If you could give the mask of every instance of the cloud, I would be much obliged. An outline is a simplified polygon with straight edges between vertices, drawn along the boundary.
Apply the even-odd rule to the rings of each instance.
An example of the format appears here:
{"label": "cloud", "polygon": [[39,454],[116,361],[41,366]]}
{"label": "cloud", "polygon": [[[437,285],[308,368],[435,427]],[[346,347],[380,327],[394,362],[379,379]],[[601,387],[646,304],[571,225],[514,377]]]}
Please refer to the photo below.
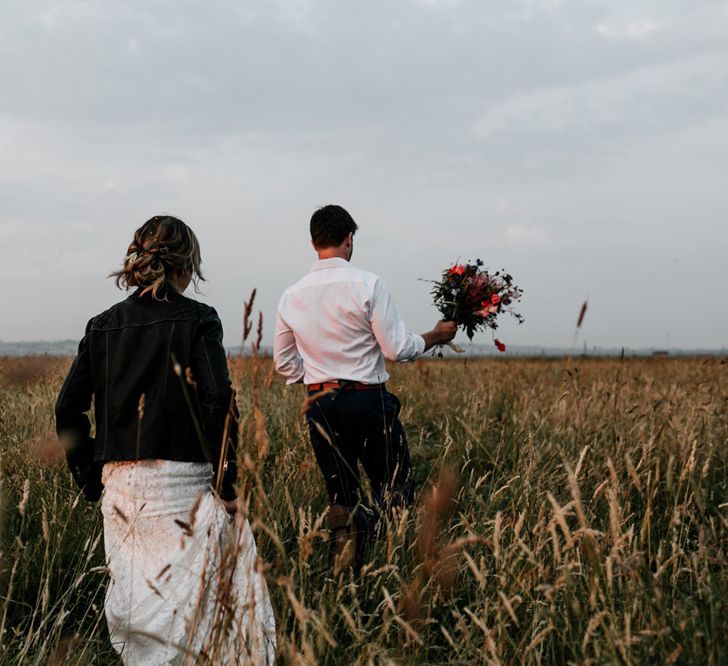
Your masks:
{"label": "cloud", "polygon": [[312,17],[314,11],[313,0],[276,0],[274,4],[277,7],[278,15],[282,20],[289,22],[298,28],[306,31],[313,32],[314,28]]}
{"label": "cloud", "polygon": [[621,39],[643,40],[659,30],[662,25],[660,21],[652,20],[648,18],[641,18],[624,25],[616,25],[606,21],[599,22],[596,27],[596,32],[601,35],[610,39],[623,40]]}
{"label": "cloud", "polygon": [[[427,290],[416,278],[436,275],[451,258],[480,252],[512,270],[529,294],[527,325],[519,329],[522,341],[547,344],[571,337],[547,326],[555,320],[543,297],[556,291],[577,305],[584,285],[604,285],[614,256],[620,256],[619,272],[650,295],[664,290],[664,257],[679,258],[681,269],[717,286],[728,284],[721,252],[728,241],[722,215],[728,206],[723,179],[728,164],[728,26],[722,1],[645,0],[638,9],[629,0],[418,0],[245,0],[221,0],[214,5],[176,0],[108,3],[10,0],[0,25],[0,245],[10,247],[0,268],[0,277],[14,288],[0,291],[0,310],[19,313],[3,322],[3,338],[70,337],[78,334],[86,318],[120,296],[104,276],[120,262],[134,227],[155,212],[170,211],[189,221],[203,242],[206,295],[219,310],[230,341],[239,337],[241,300],[256,286],[268,329],[279,293],[311,264],[306,222],[315,206],[335,201],[348,207],[359,223],[356,262],[388,279],[407,324],[419,331],[432,324]],[[633,304],[613,303],[636,344],[649,344],[648,326],[695,328],[692,317],[674,324],[669,311],[647,322],[643,299]],[[715,312],[716,293],[696,294],[688,281],[671,281],[671,298],[691,303],[694,313]],[[702,328],[699,342],[724,339],[726,318]],[[613,343],[614,329],[605,325],[593,342]]]}
{"label": "cloud", "polygon": [[681,61],[641,67],[625,73],[570,86],[560,86],[519,93],[491,105],[472,127],[475,135],[480,141],[502,133],[557,132],[617,127],[636,132],[659,130],[670,122],[681,121],[690,116],[699,117],[713,113],[720,113],[726,104],[724,91],[728,83],[728,71],[725,56],[710,54],[686,58]]}
{"label": "cloud", "polygon": [[542,247],[550,243],[550,238],[547,230],[540,226],[534,225],[530,226],[518,225],[508,225],[505,231],[505,240],[508,245],[513,246],[519,246]]}
{"label": "cloud", "polygon": [[49,11],[40,13],[40,20],[44,27],[48,31],[52,31],[56,26],[57,22],[53,11]]}
{"label": "cloud", "polygon": [[457,9],[460,5],[460,0],[414,0],[414,5],[428,9],[443,10],[452,10]]}

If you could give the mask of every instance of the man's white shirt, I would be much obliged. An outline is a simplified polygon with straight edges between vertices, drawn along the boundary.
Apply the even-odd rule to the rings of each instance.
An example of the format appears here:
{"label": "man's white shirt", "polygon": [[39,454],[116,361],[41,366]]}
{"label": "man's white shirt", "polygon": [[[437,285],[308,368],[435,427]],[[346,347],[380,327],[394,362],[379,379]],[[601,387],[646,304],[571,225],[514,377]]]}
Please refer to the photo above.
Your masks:
{"label": "man's white shirt", "polygon": [[275,368],[290,384],[302,381],[307,385],[340,379],[373,384],[385,382],[389,377],[385,367],[385,359],[401,362],[412,360],[424,353],[425,342],[422,336],[409,332],[397,312],[387,286],[380,277],[355,267],[341,257],[316,261],[309,273],[285,291],[280,300],[277,311],[274,346]]}

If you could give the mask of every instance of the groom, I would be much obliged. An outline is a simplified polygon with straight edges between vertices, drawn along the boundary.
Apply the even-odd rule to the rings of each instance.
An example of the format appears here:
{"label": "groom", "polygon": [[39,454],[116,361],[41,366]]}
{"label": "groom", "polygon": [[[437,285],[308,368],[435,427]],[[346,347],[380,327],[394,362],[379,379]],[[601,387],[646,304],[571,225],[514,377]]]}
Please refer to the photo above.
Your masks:
{"label": "groom", "polygon": [[[385,387],[388,376],[384,360],[403,362],[415,359],[431,347],[451,341],[457,331],[454,322],[439,321],[432,330],[420,335],[409,332],[398,315],[386,284],[381,278],[351,265],[354,235],[358,227],[348,212],[338,205],[327,205],[314,212],[310,222],[311,243],[318,256],[310,272],[285,291],[278,305],[274,346],[275,368],[290,384],[302,382],[307,386],[310,406],[306,414],[312,445],[328,491],[330,506],[328,518],[333,537],[333,553],[341,567],[360,559],[371,530],[381,510],[412,504],[413,496],[412,468],[405,432],[399,419],[400,403]],[[370,479],[371,495],[365,498],[360,482],[359,462]]]}

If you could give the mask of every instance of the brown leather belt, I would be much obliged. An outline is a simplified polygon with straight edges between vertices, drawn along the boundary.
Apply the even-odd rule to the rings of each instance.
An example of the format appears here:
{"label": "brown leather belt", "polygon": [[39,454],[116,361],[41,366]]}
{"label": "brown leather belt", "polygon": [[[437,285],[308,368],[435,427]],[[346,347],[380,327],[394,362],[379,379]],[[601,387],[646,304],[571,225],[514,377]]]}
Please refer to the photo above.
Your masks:
{"label": "brown leather belt", "polygon": [[316,392],[338,390],[371,390],[378,389],[385,390],[386,386],[382,383],[378,384],[368,384],[361,382],[341,380],[343,381],[336,381],[319,383],[307,385],[308,392]]}

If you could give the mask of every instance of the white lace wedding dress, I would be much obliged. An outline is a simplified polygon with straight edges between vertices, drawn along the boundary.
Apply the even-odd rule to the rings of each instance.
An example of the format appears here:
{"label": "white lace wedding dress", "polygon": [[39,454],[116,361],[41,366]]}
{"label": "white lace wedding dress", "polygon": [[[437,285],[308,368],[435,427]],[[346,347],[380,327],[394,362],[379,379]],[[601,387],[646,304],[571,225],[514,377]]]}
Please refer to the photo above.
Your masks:
{"label": "white lace wedding dress", "polygon": [[111,578],[105,601],[105,609],[112,643],[127,666],[155,666],[203,663],[268,665],[273,663],[275,648],[275,623],[265,581],[257,569],[256,545],[248,521],[241,515],[232,520],[210,490],[211,466],[207,463],[192,463],[158,460],[106,463],[103,470],[104,493],[102,501],[105,551]]}

